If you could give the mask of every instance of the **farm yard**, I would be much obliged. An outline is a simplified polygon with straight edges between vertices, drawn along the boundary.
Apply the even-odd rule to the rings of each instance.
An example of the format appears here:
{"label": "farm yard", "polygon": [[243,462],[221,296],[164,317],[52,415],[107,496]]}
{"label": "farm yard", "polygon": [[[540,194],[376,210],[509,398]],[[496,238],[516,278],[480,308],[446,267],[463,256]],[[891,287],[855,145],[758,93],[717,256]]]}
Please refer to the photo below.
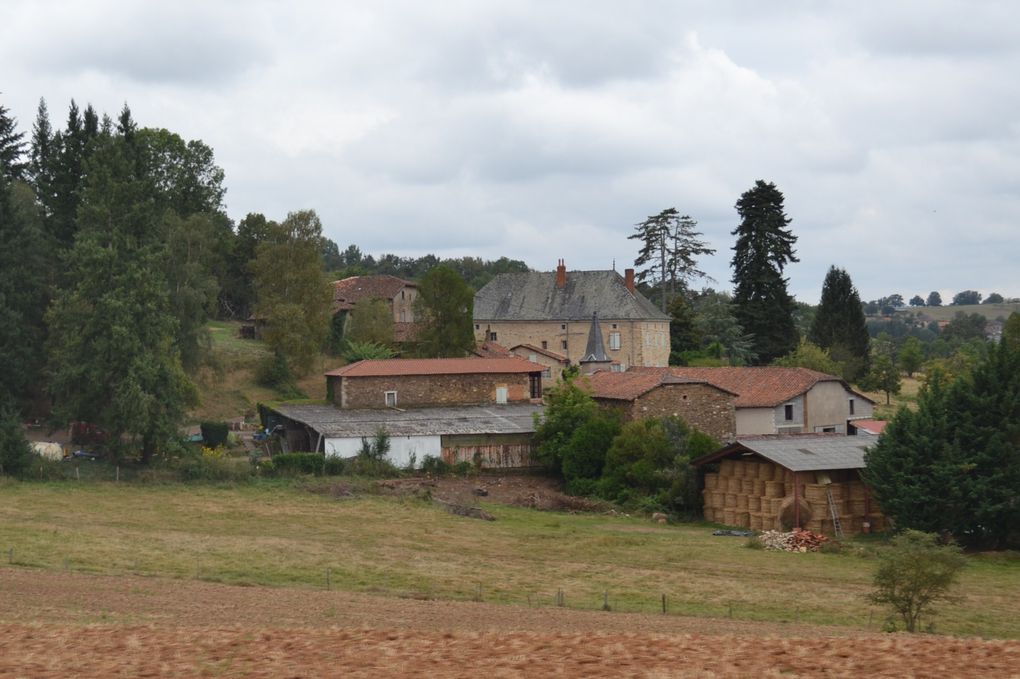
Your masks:
{"label": "farm yard", "polygon": [[[974,555],[961,583],[962,603],[945,607],[936,622],[938,632],[986,641],[878,636],[886,614],[866,601],[877,542],[854,542],[853,553],[788,554],[748,549],[743,538],[714,537],[709,524],[660,525],[618,514],[549,512],[504,503],[535,504],[521,480],[474,479],[494,491],[483,509],[496,519],[486,522],[449,513],[429,495],[446,495],[446,487],[401,489],[312,481],[215,487],[168,484],[59,483],[47,484],[5,482],[0,487],[0,581],[1,675],[17,667],[33,667],[32,677],[68,666],[51,653],[53,640],[68,638],[86,676],[127,676],[149,671],[218,676],[275,676],[294,667],[313,674],[337,662],[368,673],[383,655],[392,668],[458,676],[486,667],[512,677],[538,670],[591,674],[625,666],[655,676],[731,675],[741,669],[786,667],[794,675],[829,667],[900,677],[912,654],[960,646],[960,652],[944,655],[948,675],[964,672],[964,658],[1001,668],[1020,651],[1014,640],[1020,638],[1020,559],[1007,555]],[[703,662],[707,672],[676,673],[681,656]],[[104,664],[107,651],[123,654],[116,667]],[[835,645],[825,638],[851,636]],[[273,638],[285,649],[270,652]]]}

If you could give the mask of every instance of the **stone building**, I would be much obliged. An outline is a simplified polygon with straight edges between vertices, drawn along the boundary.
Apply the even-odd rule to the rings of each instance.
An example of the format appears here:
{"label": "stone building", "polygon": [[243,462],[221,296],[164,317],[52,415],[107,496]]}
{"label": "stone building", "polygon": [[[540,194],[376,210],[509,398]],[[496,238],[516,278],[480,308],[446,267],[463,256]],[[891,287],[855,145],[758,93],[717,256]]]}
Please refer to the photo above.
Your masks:
{"label": "stone building", "polygon": [[474,302],[474,331],[478,342],[495,341],[507,347],[530,346],[561,356],[570,364],[578,364],[585,355],[594,313],[598,315],[601,337],[613,370],[625,370],[632,366],[667,366],[669,354],[669,316],[661,312],[635,288],[633,269],[627,269],[624,276],[614,271],[568,271],[561,259],[555,272],[506,273],[498,275],[476,294]]}
{"label": "stone building", "polygon": [[736,433],[735,393],[705,381],[674,376],[663,370],[632,370],[624,373],[597,372],[585,378],[594,399],[602,406],[619,409],[627,420],[677,416],[693,427],[708,434],[719,441],[731,441]]}
{"label": "stone building", "polygon": [[418,294],[417,283],[388,275],[373,275],[371,276],[354,276],[334,281],[334,296],[332,308],[332,315],[342,314],[355,315],[358,302],[365,302],[376,299],[386,301],[392,311],[394,323],[394,341],[398,343],[411,341],[415,338],[417,331],[414,312],[414,303]]}
{"label": "stone building", "polygon": [[326,373],[328,399],[341,409],[416,408],[463,405],[499,405],[511,403],[528,403],[542,396],[542,366],[517,357],[501,358],[473,358],[363,360]]}

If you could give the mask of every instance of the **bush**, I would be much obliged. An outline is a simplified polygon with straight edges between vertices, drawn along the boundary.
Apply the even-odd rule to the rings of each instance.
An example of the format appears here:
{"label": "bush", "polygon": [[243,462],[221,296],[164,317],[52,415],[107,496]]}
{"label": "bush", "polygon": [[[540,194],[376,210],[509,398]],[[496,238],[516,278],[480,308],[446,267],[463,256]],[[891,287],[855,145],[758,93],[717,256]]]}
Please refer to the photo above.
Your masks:
{"label": "bush", "polygon": [[218,482],[247,480],[251,475],[251,468],[246,465],[241,465],[238,458],[211,456],[199,454],[186,456],[175,461],[173,466],[183,481],[209,481]]}
{"label": "bush", "polygon": [[936,534],[907,530],[893,539],[891,546],[880,555],[880,565],[874,576],[875,589],[869,596],[871,602],[890,605],[896,614],[900,616],[908,632],[917,631],[921,616],[934,614],[933,604],[939,601],[950,601],[954,599],[949,593],[966,562],[958,547],[952,544],[941,545]]}
{"label": "bush", "polygon": [[324,467],[324,455],[317,453],[285,453],[276,455],[272,458],[274,471],[277,476],[288,476],[305,474],[312,475],[321,475]]}
{"label": "bush", "polygon": [[432,455],[428,455],[423,458],[421,469],[424,473],[436,476],[442,476],[450,474],[452,470],[452,466],[440,458]]}
{"label": "bush", "polygon": [[469,475],[474,471],[474,467],[472,463],[467,461],[462,461],[452,465],[452,472],[458,476],[465,477]]}
{"label": "bush", "polygon": [[379,459],[360,455],[345,462],[345,473],[349,475],[378,478],[399,476],[399,470],[385,458]]}
{"label": "bush", "polygon": [[598,494],[599,484],[597,479],[585,478],[576,478],[567,482],[565,490],[568,494],[578,496],[590,496]]}
{"label": "bush", "polygon": [[32,464],[34,455],[18,420],[17,411],[12,408],[4,408],[0,413],[0,473],[13,476],[18,476],[27,472]]}
{"label": "bush", "polygon": [[336,456],[329,456],[325,458],[323,466],[323,474],[331,476],[341,475],[345,473],[346,463],[344,459]]}
{"label": "bush", "polygon": [[295,378],[282,354],[275,352],[261,362],[256,371],[256,381],[259,385],[273,389],[286,399],[296,399],[307,397],[297,386]]}
{"label": "bush", "polygon": [[216,448],[223,445],[227,442],[229,435],[229,427],[228,423],[220,421],[205,421],[200,424],[200,428],[204,445],[210,448]]}

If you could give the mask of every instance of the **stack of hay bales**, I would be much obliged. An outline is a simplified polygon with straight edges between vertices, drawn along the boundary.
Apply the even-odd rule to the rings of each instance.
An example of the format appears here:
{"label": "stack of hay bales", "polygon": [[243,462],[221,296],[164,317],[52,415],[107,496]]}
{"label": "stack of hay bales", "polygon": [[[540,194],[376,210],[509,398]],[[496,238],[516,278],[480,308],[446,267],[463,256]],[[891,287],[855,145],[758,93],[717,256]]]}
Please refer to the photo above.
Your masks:
{"label": "stack of hay bales", "polygon": [[[703,494],[705,518],[710,521],[760,531],[785,529],[780,514],[794,503],[794,473],[768,461],[726,459],[721,461],[719,472],[706,474]],[[838,470],[824,473],[802,472],[797,476],[801,485],[799,496],[802,503],[808,506],[802,513],[802,527],[816,533],[834,534],[834,526],[825,490],[830,490],[844,534],[861,533],[866,524],[871,531],[885,530],[885,520],[874,501],[868,502],[867,490],[854,470]]]}

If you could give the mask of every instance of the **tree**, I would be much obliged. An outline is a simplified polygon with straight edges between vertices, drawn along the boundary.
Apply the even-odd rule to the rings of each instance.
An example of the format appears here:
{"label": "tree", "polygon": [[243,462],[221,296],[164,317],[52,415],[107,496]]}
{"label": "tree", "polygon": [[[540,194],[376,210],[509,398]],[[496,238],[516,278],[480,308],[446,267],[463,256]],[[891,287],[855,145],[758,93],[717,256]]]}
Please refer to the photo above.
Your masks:
{"label": "tree", "polygon": [[971,340],[985,338],[986,317],[978,313],[967,314],[959,310],[942,331],[942,336],[948,341],[965,342]]}
{"label": "tree", "polygon": [[1010,346],[1013,350],[1020,351],[1020,312],[1012,312],[1004,324],[1002,338],[1004,343]]}
{"label": "tree", "polygon": [[934,307],[938,307],[942,305],[942,299],[940,293],[936,291],[931,291],[927,298],[927,306]]}
{"label": "tree", "polygon": [[669,301],[677,294],[678,288],[683,289],[690,280],[707,277],[705,273],[697,268],[697,256],[715,253],[700,238],[702,234],[696,230],[697,222],[686,215],[681,216],[675,208],[668,208],[656,215],[650,216],[635,226],[635,233],[627,237],[642,241],[642,247],[634,263],[637,270],[636,278],[640,283],[650,279],[653,287],[659,287],[661,310],[665,312]]}
{"label": "tree", "polygon": [[543,398],[546,407],[542,415],[535,414],[535,443],[534,452],[536,461],[557,472],[562,473],[564,453],[575,431],[594,418],[598,407],[590,393],[579,384],[576,378],[565,372],[563,379],[550,389],[545,390]]}
{"label": "tree", "polygon": [[920,295],[916,295],[911,298],[909,302],[911,306],[918,307],[925,306],[925,300]]}
{"label": "tree", "polygon": [[3,174],[8,182],[25,179],[28,167],[23,158],[25,145],[23,132],[18,132],[15,119],[10,116],[7,108],[0,104],[0,174]]}
{"label": "tree", "polygon": [[833,360],[828,350],[820,347],[805,339],[802,339],[797,349],[789,354],[774,361],[772,365],[788,367],[801,367],[832,375],[842,375],[843,366]]}
{"label": "tree", "polygon": [[214,274],[218,260],[215,251],[216,229],[211,215],[207,213],[193,214],[184,220],[171,210],[165,213],[163,218],[165,259],[165,272],[172,310],[177,321],[176,341],[184,368],[191,373],[202,364],[211,349],[211,338],[207,324],[211,314],[215,312],[220,287]]}
{"label": "tree", "polygon": [[787,281],[782,274],[787,263],[799,261],[794,255],[795,236],[786,228],[790,221],[783,210],[784,197],[774,184],[758,180],[753,188],[744,193],[735,205],[742,222],[732,233],[737,236],[732,263],[734,271],[733,281],[736,286],[734,295],[735,315],[745,332],[753,336],[753,349],[759,363],[765,364],[794,350],[799,340],[793,318],[793,300],[787,291]]}
{"label": "tree", "polygon": [[18,476],[29,468],[32,458],[32,450],[26,438],[19,419],[17,409],[9,402],[4,401],[0,394],[0,475]]}
{"label": "tree", "polygon": [[48,110],[44,99],[40,98],[36,119],[33,126],[30,148],[29,173],[36,192],[40,197],[40,201],[44,202],[43,197],[51,194],[53,183],[53,168],[54,134],[49,119]]}
{"label": "tree", "polygon": [[461,357],[474,349],[475,343],[472,322],[474,292],[457,272],[445,265],[440,265],[429,271],[420,281],[418,296],[415,301],[415,316],[421,324],[418,352],[422,357]]}
{"label": "tree", "polygon": [[908,377],[912,377],[914,372],[918,370],[923,362],[924,358],[923,348],[921,342],[917,337],[911,336],[905,340],[899,351],[897,359],[900,366]]}
{"label": "tree", "polygon": [[736,317],[731,297],[725,293],[708,291],[696,298],[695,305],[696,312],[695,323],[697,332],[702,336],[702,347],[717,345],[720,350],[720,354],[726,357],[728,364],[738,366],[753,362],[757,357],[753,350],[753,337],[745,333]]}
{"label": "tree", "polygon": [[996,292],[992,292],[984,299],[983,304],[1000,304],[1004,302],[1004,297],[1000,294]]}
{"label": "tree", "polygon": [[973,290],[967,290],[956,293],[953,298],[952,305],[976,305],[981,303],[982,296],[980,292]]}
{"label": "tree", "polygon": [[251,265],[255,260],[258,246],[269,238],[271,232],[278,228],[277,224],[268,220],[261,213],[249,213],[237,225],[236,233],[226,254],[226,275],[221,286],[220,306],[226,317],[247,318],[253,312],[255,303],[255,292],[254,275]]}
{"label": "tree", "polygon": [[680,364],[682,352],[696,350],[700,347],[701,335],[698,330],[694,311],[682,295],[677,295],[670,304],[669,311],[671,319],[669,328],[670,334],[670,364]]}
{"label": "tree", "polygon": [[899,394],[902,384],[899,370],[890,356],[884,353],[873,357],[870,370],[860,381],[862,387],[870,391],[881,391],[885,393],[887,406],[891,401],[891,394]]}
{"label": "tree", "polygon": [[176,437],[187,408],[195,402],[195,392],[182,367],[176,343],[177,322],[172,311],[164,269],[164,254],[151,186],[139,172],[135,150],[126,137],[103,138],[88,165],[88,184],[82,197],[79,230],[67,262],[70,285],[58,293],[48,313],[51,387],[57,420],[81,420],[97,424],[108,432],[114,449],[123,447],[125,440],[140,443],[144,464],[169,440]]}
{"label": "tree", "polygon": [[323,273],[320,249],[322,224],[313,210],[291,212],[281,224],[269,224],[267,238],[257,246],[255,259],[251,265],[256,295],[256,313],[267,320],[263,336],[267,343],[285,359],[289,370],[299,375],[310,371],[324,344],[328,331],[333,290]]}
{"label": "tree", "polygon": [[953,601],[950,591],[957,581],[960,572],[967,563],[957,545],[939,543],[937,535],[911,530],[907,530],[893,538],[891,546],[879,555],[879,566],[874,577],[874,590],[869,599],[876,604],[888,604],[902,620],[908,632],[917,632],[922,615],[931,617],[935,612],[933,605],[940,601]]}
{"label": "tree", "polygon": [[853,381],[866,371],[869,352],[870,337],[858,293],[846,271],[831,266],[824,280],[820,304],[809,334],[809,340],[821,348],[830,350],[831,354],[845,362],[849,370],[845,377]]}
{"label": "tree", "polygon": [[347,328],[344,334],[346,340],[350,343],[373,343],[388,348],[394,340],[394,325],[393,312],[387,299],[372,299],[359,302],[356,309],[350,314]]}

